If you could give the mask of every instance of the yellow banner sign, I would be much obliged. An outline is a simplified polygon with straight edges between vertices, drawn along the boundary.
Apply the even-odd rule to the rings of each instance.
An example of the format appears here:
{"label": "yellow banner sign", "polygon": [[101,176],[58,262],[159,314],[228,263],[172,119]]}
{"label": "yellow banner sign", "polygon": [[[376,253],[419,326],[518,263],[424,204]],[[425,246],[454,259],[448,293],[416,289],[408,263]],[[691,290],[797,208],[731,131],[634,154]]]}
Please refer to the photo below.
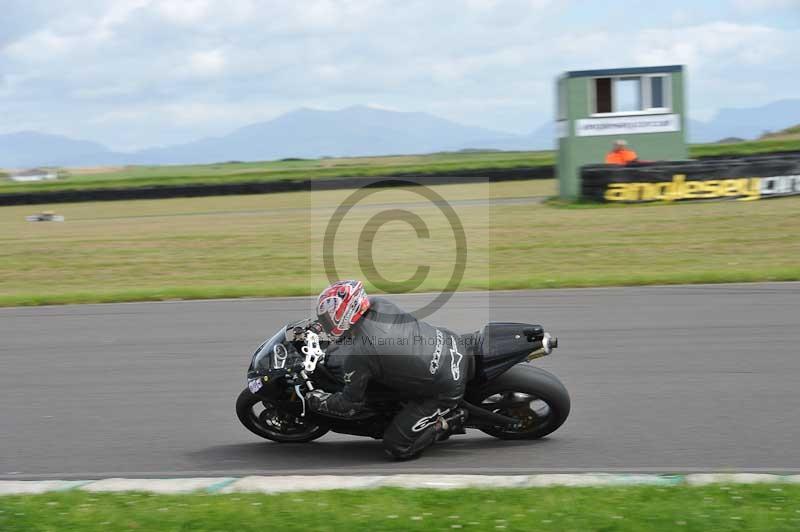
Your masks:
{"label": "yellow banner sign", "polygon": [[791,195],[800,193],[800,175],[768,177],[753,177],[703,180],[686,180],[685,174],[676,174],[670,182],[648,182],[612,183],[608,185],[604,195],[605,201],[616,202],[665,201],[696,199],[734,198],[745,201],[781,195]]}

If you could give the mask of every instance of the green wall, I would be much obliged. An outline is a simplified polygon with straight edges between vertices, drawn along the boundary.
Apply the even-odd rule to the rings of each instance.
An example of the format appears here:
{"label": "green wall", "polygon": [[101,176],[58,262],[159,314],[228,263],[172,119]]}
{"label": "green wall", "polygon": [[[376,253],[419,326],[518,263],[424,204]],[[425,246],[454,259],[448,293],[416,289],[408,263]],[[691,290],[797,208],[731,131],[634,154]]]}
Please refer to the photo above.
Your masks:
{"label": "green wall", "polygon": [[[615,139],[624,138],[642,160],[679,160],[688,158],[688,150],[685,140],[686,122],[682,71],[670,72],[671,109],[667,114],[676,114],[680,117],[681,131],[657,133],[630,133],[622,135],[575,136],[575,120],[591,117],[589,109],[593,77],[615,76],[615,72],[609,70],[598,76],[596,71],[591,74],[567,73],[557,80],[557,95],[566,96],[566,136],[558,140],[559,151],[557,160],[560,196],[565,199],[577,199],[580,195],[580,167],[587,164],[602,164],[606,154],[611,148]],[[626,75],[638,75],[631,69],[618,69]]]}

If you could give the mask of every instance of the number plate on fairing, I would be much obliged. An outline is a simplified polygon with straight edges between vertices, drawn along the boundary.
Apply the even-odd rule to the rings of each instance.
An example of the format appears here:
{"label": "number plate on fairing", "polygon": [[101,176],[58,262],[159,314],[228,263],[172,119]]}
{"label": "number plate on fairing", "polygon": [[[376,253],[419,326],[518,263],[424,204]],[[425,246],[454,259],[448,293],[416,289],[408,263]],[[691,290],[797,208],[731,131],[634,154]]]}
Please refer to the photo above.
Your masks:
{"label": "number plate on fairing", "polygon": [[248,382],[248,386],[251,392],[255,394],[256,393],[262,388],[263,384],[262,380],[259,378],[255,379],[250,379]]}

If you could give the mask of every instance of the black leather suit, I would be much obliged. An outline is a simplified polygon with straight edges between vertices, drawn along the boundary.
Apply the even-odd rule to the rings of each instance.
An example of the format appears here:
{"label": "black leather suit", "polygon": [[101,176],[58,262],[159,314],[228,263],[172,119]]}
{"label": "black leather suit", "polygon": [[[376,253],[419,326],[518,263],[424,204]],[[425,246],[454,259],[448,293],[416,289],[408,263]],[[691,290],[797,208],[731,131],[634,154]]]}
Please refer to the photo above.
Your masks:
{"label": "black leather suit", "polygon": [[433,326],[417,319],[383,297],[370,297],[370,309],[337,344],[334,355],[340,362],[346,387],[339,393],[309,398],[310,407],[321,414],[346,418],[359,416],[365,407],[365,393],[369,382],[376,381],[387,387],[407,393],[409,400],[384,433],[384,448],[395,458],[411,458],[435,441],[438,420],[450,413],[464,394],[467,381],[473,376],[474,366],[470,336],[463,338],[448,329]]}

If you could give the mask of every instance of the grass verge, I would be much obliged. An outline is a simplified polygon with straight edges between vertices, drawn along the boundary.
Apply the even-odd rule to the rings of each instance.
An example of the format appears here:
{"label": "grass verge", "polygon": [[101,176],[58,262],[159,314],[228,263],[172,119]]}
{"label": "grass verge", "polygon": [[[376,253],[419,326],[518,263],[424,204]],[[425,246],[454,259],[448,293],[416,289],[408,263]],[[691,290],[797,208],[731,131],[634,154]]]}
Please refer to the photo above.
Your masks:
{"label": "grass verge", "polygon": [[[321,253],[326,221],[352,191],[323,192],[68,204],[56,207],[67,219],[62,223],[31,223],[24,220],[32,207],[5,207],[0,210],[0,306],[257,296],[293,296],[317,293],[327,283]],[[432,187],[450,203],[462,223],[466,241],[465,271],[459,289],[513,289],[658,284],[800,280],[800,197],[750,202],[731,201],[653,205],[618,208],[566,209],[542,205],[541,198],[554,193],[554,181],[538,181]],[[336,236],[335,258],[339,277],[369,277],[363,266],[363,251],[371,249],[377,273],[390,280],[408,279],[421,264],[431,270],[415,291],[437,291],[446,287],[457,259],[453,231],[440,209],[411,192],[386,188],[375,193],[349,212]],[[380,226],[370,241],[363,242],[364,228],[375,221],[375,216],[397,207],[413,212],[424,222],[430,234],[421,236],[406,222],[391,221]]]}
{"label": "grass verge", "polygon": [[130,166],[105,169],[70,170],[63,180],[35,183],[19,183],[9,180],[0,180],[0,193],[27,192],[37,190],[51,190],[142,187],[160,185],[214,184],[245,182],[268,182],[286,180],[321,180],[342,177],[366,177],[417,174],[444,174],[467,170],[500,169],[554,165],[554,155],[553,151],[531,151],[527,152],[492,152],[442,153],[422,155],[310,159],[252,162],[235,162],[201,165]]}
{"label": "grass verge", "polygon": [[141,493],[95,494],[75,491],[29,496],[0,496],[0,528],[3,532],[142,530],[162,532],[191,530],[197,532],[232,530],[341,531],[364,530],[473,530],[676,531],[794,531],[800,528],[800,486],[768,484],[696,487],[551,488],[519,489],[406,490],[385,488],[371,491],[338,491],[304,492],[272,495],[250,494],[216,495],[195,494],[170,496]]}
{"label": "grass verge", "polygon": [[[483,170],[546,166],[555,165],[555,152],[551,150],[512,152],[462,152],[374,157],[353,157],[252,162],[233,162],[197,165],[130,166],[107,168],[74,169],[69,171],[66,178],[54,182],[20,183],[0,178],[0,193],[25,192],[40,190],[66,190],[102,188],[125,188],[161,185],[213,184],[247,182],[265,182],[298,179],[327,179],[339,177],[365,177],[410,174],[439,174],[470,170]],[[781,151],[800,150],[800,139],[788,138],[721,144],[700,144],[690,146],[690,157],[730,155],[749,155]]]}

